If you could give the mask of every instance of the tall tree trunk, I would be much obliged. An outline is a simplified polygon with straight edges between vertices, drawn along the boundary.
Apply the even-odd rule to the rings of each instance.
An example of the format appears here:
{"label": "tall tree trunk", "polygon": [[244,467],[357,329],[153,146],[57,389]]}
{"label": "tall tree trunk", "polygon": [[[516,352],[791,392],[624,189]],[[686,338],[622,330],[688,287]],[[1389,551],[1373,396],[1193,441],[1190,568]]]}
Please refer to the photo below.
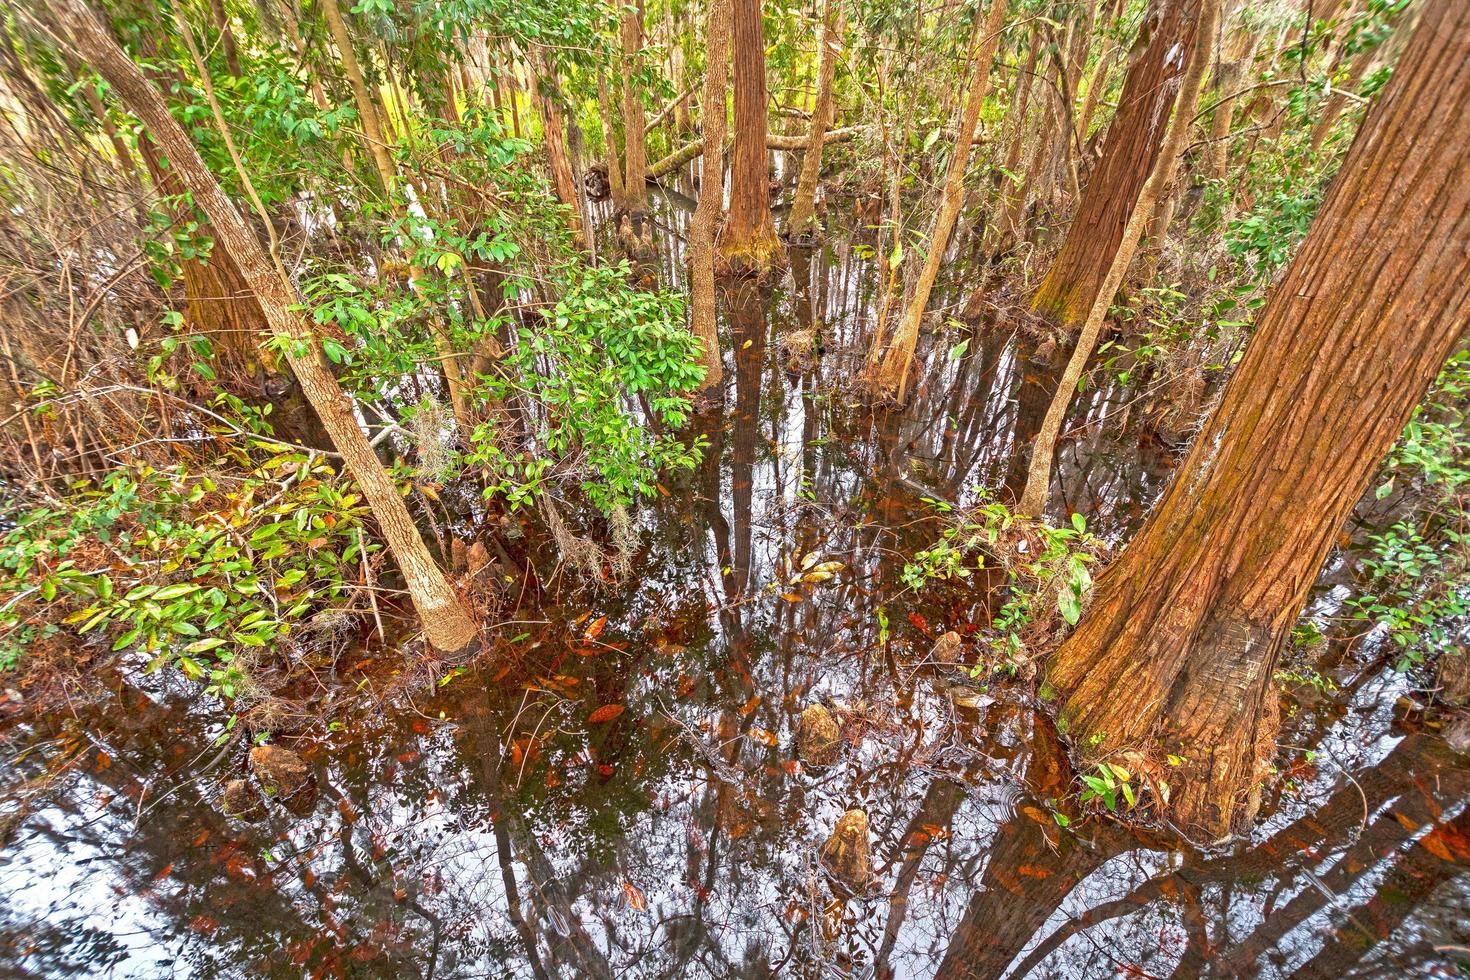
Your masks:
{"label": "tall tree trunk", "polygon": [[1078,139],[1085,145],[1088,138],[1091,122],[1102,93],[1106,90],[1109,76],[1119,46],[1112,35],[1117,19],[1121,12],[1121,0],[1113,0],[1104,21],[1105,36],[1102,50],[1087,83],[1083,104],[1078,115],[1077,132]]}
{"label": "tall tree trunk", "polygon": [[566,147],[566,125],[560,106],[555,74],[539,48],[533,46],[528,53],[535,78],[533,82],[533,97],[542,121],[543,133],[554,190],[560,203],[567,208],[567,221],[578,244],[584,242],[581,218],[581,204]]}
{"label": "tall tree trunk", "polygon": [[1222,181],[1226,177],[1229,155],[1229,138],[1236,99],[1233,94],[1241,85],[1255,50],[1257,35],[1239,16],[1241,4],[1238,0],[1231,5],[1235,12],[1227,21],[1226,28],[1235,23],[1223,43],[1214,88],[1217,101],[1213,107],[1209,140],[1204,152],[1203,175],[1209,181]]}
{"label": "tall tree trunk", "polygon": [[642,46],[643,22],[643,4],[640,0],[624,7],[621,22],[622,62],[623,67],[622,96],[626,173],[623,208],[627,211],[640,216],[647,211],[648,203],[647,185],[642,176],[647,170],[644,109],[634,79],[639,52]]}
{"label": "tall tree trunk", "polygon": [[802,162],[794,199],[787,223],[788,238],[802,237],[815,230],[815,195],[820,174],[825,134],[833,119],[833,86],[835,78],[836,58],[845,32],[846,16],[840,0],[824,0],[823,26],[817,87],[807,147]]}
{"label": "tall tree trunk", "polygon": [[707,68],[701,104],[704,147],[698,201],[689,229],[689,249],[691,268],[691,331],[703,344],[702,362],[707,370],[699,388],[712,396],[700,399],[700,408],[713,408],[717,400],[712,394],[720,392],[723,378],[722,359],[717,330],[715,283],[715,229],[724,206],[723,145],[726,127],[726,76],[730,60],[730,0],[707,0],[706,28]]}
{"label": "tall tree trunk", "polygon": [[[1135,752],[1143,769],[1166,773],[1173,790],[1166,810],[1177,825],[1214,837],[1246,828],[1258,804],[1259,781],[1271,757],[1276,715],[1272,675],[1280,650],[1337,535],[1470,319],[1470,129],[1444,123],[1470,117],[1470,4],[1428,4],[1391,81],[1361,128],[1312,230],[1264,310],[1243,361],[1154,515],[1101,581],[1094,604],[1049,664],[1048,681],[1076,749],[1112,758]],[[1167,752],[1185,760],[1178,768],[1154,767]]]}
{"label": "tall tree trunk", "polygon": [[1166,124],[1194,44],[1201,0],[1153,0],[1135,46],[1136,55],[1126,78],[1118,112],[1110,125],[1101,160],[1089,183],[1064,243],[1032,299],[1033,308],[1067,326],[1076,327],[1086,318],[1121,241],[1131,213],[1161,151]]}
{"label": "tall tree trunk", "polygon": [[303,314],[297,309],[300,299],[276,256],[269,256],[204,163],[192,141],[172,117],[159,94],[81,0],[56,0],[52,9],[72,36],[82,58],[108,82],[119,100],[140,119],[198,205],[212,221],[220,246],[235,258],[273,333],[282,339],[286,359],[365,498],[404,577],[412,601],[433,647],[450,653],[466,649],[478,640],[478,627],[433,560],[396,487],[374,453]]}
{"label": "tall tree trunk", "polygon": [[624,205],[626,191],[623,178],[621,157],[617,143],[611,108],[611,103],[607,88],[605,76],[599,72],[597,87],[599,115],[604,145],[604,156],[608,172],[609,188],[615,209],[621,209]]}
{"label": "tall tree trunk", "polygon": [[342,16],[337,0],[321,0],[322,10],[340,57],[352,91],[362,129],[362,141],[379,177],[384,193],[391,198],[396,187],[395,170],[383,132],[379,105],[367,87],[346,22]]}
{"label": "tall tree trunk", "polygon": [[769,203],[769,172],[767,144],[767,94],[761,0],[731,0],[734,114],[735,133],[731,175],[731,196],[729,214],[719,236],[719,254],[732,273],[761,275],[772,267],[781,250]]}
{"label": "tall tree trunk", "polygon": [[1008,0],[993,0],[986,20],[982,22],[977,12],[971,43],[972,77],[955,144],[943,187],[941,204],[930,228],[927,254],[902,318],[890,344],[884,352],[870,380],[874,393],[880,398],[903,402],[922,320],[964,198],[963,185],[973,139],[988,89],[990,76],[1008,8]]}

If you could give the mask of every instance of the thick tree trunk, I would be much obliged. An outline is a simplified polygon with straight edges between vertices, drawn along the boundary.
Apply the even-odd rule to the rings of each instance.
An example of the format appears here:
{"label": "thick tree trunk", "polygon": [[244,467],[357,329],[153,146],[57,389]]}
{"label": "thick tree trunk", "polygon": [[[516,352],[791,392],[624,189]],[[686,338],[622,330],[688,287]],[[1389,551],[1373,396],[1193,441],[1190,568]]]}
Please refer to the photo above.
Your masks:
{"label": "thick tree trunk", "polygon": [[925,260],[899,325],[869,380],[876,397],[902,402],[906,397],[908,379],[924,313],[964,199],[963,186],[972,144],[988,89],[990,76],[1008,8],[1008,0],[993,0],[986,20],[982,22],[977,13],[971,44],[972,77],[955,144],[943,187],[941,204],[931,226]]}
{"label": "thick tree trunk", "polygon": [[719,236],[719,254],[731,272],[738,274],[764,274],[778,258],[781,249],[769,203],[769,172],[767,148],[767,94],[761,0],[731,0],[734,115],[734,148],[731,172],[731,198],[728,216]]}
{"label": "thick tree trunk", "polygon": [[300,300],[277,261],[273,262],[205,165],[192,141],[173,119],[158,92],[80,0],[57,0],[52,9],[72,35],[81,57],[108,82],[117,97],[142,123],[170,161],[180,180],[211,221],[221,246],[235,258],[273,333],[282,338],[286,358],[369,505],[400,568],[430,644],[448,653],[463,650],[478,640],[478,627],[431,557],[393,481],[375,455],[304,316],[296,307]]}
{"label": "thick tree trunk", "polygon": [[[1271,679],[1277,656],[1342,525],[1470,319],[1470,130],[1444,121],[1470,117],[1470,6],[1459,4],[1428,5],[1393,78],[1363,125],[1302,248],[1263,311],[1247,354],[1154,515],[1102,580],[1092,607],[1049,664],[1048,681],[1075,748],[1089,755],[1116,757],[1135,752],[1140,767],[1168,778],[1173,793],[1165,809],[1176,824],[1197,835],[1219,836],[1246,828],[1258,803],[1258,783],[1271,756],[1276,698]],[[1166,752],[1186,760],[1177,769],[1156,765]]]}
{"label": "thick tree trunk", "polygon": [[647,167],[645,140],[645,114],[634,80],[637,58],[642,45],[643,21],[643,3],[629,3],[623,10],[621,22],[622,63],[623,67],[622,95],[625,153],[624,173],[628,175],[624,190],[625,199],[620,203],[622,210],[640,215],[647,211],[648,199],[646,182],[633,176],[645,174]]}
{"label": "thick tree trunk", "polygon": [[715,229],[724,207],[723,148],[726,127],[726,79],[730,58],[730,0],[707,0],[706,29],[707,67],[701,104],[704,146],[698,202],[690,224],[689,249],[691,268],[691,331],[703,344],[702,362],[707,369],[699,390],[712,394],[699,400],[699,408],[713,408],[718,400],[712,395],[721,391],[723,377],[722,358],[717,329],[715,282]]}
{"label": "thick tree trunk", "polygon": [[1032,300],[1033,308],[1067,326],[1079,326],[1091,308],[1119,246],[1138,197],[1160,154],[1167,120],[1195,42],[1200,0],[1152,0],[1125,83],[1118,111],[1110,126],[1100,163],[1092,175],[1065,242]]}
{"label": "thick tree trunk", "polygon": [[824,0],[823,27],[817,88],[807,147],[800,172],[794,199],[787,223],[787,236],[793,238],[803,236],[815,229],[815,195],[820,174],[823,143],[826,132],[833,119],[833,88],[838,50],[841,46],[846,24],[845,11],[838,0]]}

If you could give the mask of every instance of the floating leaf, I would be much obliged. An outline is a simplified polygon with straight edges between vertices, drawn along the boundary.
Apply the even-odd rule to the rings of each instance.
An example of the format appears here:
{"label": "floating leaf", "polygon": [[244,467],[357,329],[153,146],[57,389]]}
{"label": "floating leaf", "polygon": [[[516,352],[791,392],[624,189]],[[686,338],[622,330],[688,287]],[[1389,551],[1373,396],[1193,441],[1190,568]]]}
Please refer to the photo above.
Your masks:
{"label": "floating leaf", "polygon": [[608,704],[600,707],[593,711],[587,719],[589,724],[598,724],[608,722],[622,715],[625,710],[625,706],[621,704]]}
{"label": "floating leaf", "polygon": [[629,905],[634,909],[638,911],[646,911],[647,907],[647,903],[644,895],[641,890],[631,883],[625,882],[623,886],[624,895]]}

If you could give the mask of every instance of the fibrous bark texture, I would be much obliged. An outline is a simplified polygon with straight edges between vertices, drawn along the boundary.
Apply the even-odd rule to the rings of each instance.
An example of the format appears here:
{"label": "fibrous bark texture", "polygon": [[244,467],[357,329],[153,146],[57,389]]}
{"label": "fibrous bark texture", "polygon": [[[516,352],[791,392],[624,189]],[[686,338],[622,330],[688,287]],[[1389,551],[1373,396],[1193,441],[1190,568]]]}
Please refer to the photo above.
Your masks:
{"label": "fibrous bark texture", "polygon": [[700,391],[717,391],[723,376],[721,351],[717,332],[714,272],[715,259],[714,246],[715,230],[724,205],[724,189],[722,149],[726,127],[726,77],[729,61],[730,19],[729,0],[709,0],[707,8],[706,41],[708,63],[701,106],[704,145],[699,198],[690,226],[689,243],[691,270],[691,330],[703,345],[702,362],[707,371],[700,385]]}
{"label": "fibrous bark texture", "polygon": [[781,250],[769,204],[769,171],[766,141],[767,119],[767,94],[761,0],[731,0],[734,115],[735,126],[729,214],[719,236],[720,254],[732,272],[760,274],[769,269]]}
{"label": "fibrous bark texture", "polygon": [[1195,43],[1201,0],[1153,0],[1136,43],[1117,112],[1109,127],[1100,162],[1092,174],[1065,241],[1031,302],[1035,309],[1065,325],[1078,326],[1085,318],[1101,288],[1141,191],[1158,160],[1167,123]]}
{"label": "fibrous bark texture", "polygon": [[647,210],[648,200],[646,182],[636,178],[647,170],[645,139],[645,112],[632,76],[643,38],[643,4],[639,2],[625,7],[622,16],[620,32],[624,72],[622,83],[622,103],[624,127],[625,161],[624,173],[629,176],[624,187],[625,198],[620,204],[624,210],[641,214]]}
{"label": "fibrous bark texture", "polygon": [[1272,752],[1276,697],[1271,681],[1278,654],[1344,521],[1470,320],[1470,130],[1443,121],[1470,118],[1470,4],[1429,4],[1392,79],[1369,114],[1311,231],[1262,313],[1247,354],[1152,518],[1101,580],[1092,607],[1049,664],[1048,679],[1074,746],[1091,755],[1135,751],[1147,761],[1175,754],[1184,764],[1160,770],[1172,788],[1167,812],[1184,831],[1213,838],[1245,829],[1257,807],[1259,779]]}

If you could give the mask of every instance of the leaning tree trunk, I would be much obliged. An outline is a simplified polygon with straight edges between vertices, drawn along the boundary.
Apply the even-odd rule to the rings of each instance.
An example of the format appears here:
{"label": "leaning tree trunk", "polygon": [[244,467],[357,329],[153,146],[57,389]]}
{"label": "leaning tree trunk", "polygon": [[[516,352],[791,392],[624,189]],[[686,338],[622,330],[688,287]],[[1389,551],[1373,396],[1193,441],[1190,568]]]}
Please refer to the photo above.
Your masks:
{"label": "leaning tree trunk", "polygon": [[[1053,460],[1062,425],[1087,364],[1097,344],[1113,296],[1121,286],[1155,206],[1170,185],[1188,133],[1204,75],[1210,59],[1210,48],[1204,44],[1195,46],[1178,97],[1180,103],[1172,121],[1168,121],[1169,106],[1164,107],[1167,128],[1159,158],[1140,193],[1103,282],[1095,296],[1033,446],[1026,483],[1016,509],[1019,514],[1036,517],[1043,514],[1050,485]],[[1219,0],[1202,0],[1201,24],[1210,33],[1217,17]]]}
{"label": "leaning tree trunk", "polygon": [[723,373],[716,318],[714,231],[724,205],[723,146],[726,127],[726,78],[730,57],[730,0],[708,0],[706,32],[707,67],[701,104],[704,147],[698,202],[689,229],[689,249],[691,268],[691,330],[703,345],[701,360],[707,371],[699,386],[700,392],[709,395],[698,400],[698,408],[707,409],[717,405]]}
{"label": "leaning tree trunk", "polygon": [[964,179],[980,112],[988,92],[990,76],[1007,12],[1008,0],[992,0],[988,18],[981,22],[978,10],[971,42],[973,75],[942,192],[942,201],[930,230],[927,255],[899,325],[869,380],[876,397],[903,402],[922,319],[964,199]]}
{"label": "leaning tree trunk", "polygon": [[[1428,4],[1396,72],[1362,127],[1304,244],[1263,311],[1246,356],[1152,518],[1101,581],[1092,607],[1049,664],[1048,683],[1075,748],[1089,756],[1127,758],[1168,779],[1173,792],[1164,810],[1181,828],[1214,837],[1246,829],[1259,802],[1259,783],[1272,754],[1276,712],[1272,677],[1278,654],[1338,533],[1470,320],[1470,129],[1445,122],[1470,118],[1470,4]],[[1176,769],[1157,765],[1167,753],[1185,760]]]}
{"label": "leaning tree trunk", "polygon": [[1152,0],[1124,85],[1118,111],[1110,125],[1099,164],[1091,176],[1065,242],[1032,299],[1033,308],[1069,328],[1081,324],[1101,288],[1143,186],[1151,174],[1162,147],[1164,131],[1194,44],[1201,0]]}
{"label": "leaning tree trunk", "polygon": [[833,119],[833,86],[835,78],[836,58],[846,27],[845,11],[840,0],[824,0],[823,28],[817,88],[809,136],[787,225],[787,237],[796,238],[807,235],[815,229],[815,195],[820,174],[825,134]]}
{"label": "leaning tree trunk", "polygon": [[767,146],[767,96],[761,0],[731,0],[735,134],[731,174],[731,196],[729,214],[719,236],[719,254],[732,273],[762,275],[775,263],[781,249],[769,203],[769,172]]}
{"label": "leaning tree trunk", "polygon": [[625,153],[624,172],[627,176],[621,208],[639,216],[647,212],[648,198],[646,182],[639,177],[647,171],[645,135],[646,126],[644,108],[634,81],[634,73],[639,52],[642,45],[643,19],[643,6],[641,1],[629,4],[623,9],[620,32],[623,62],[622,95]]}
{"label": "leaning tree trunk", "polygon": [[273,333],[281,339],[286,359],[365,498],[400,569],[430,644],[448,653],[466,649],[479,638],[476,623],[435,564],[396,487],[374,453],[299,306],[300,300],[279,262],[268,255],[204,163],[195,145],[168,111],[160,95],[81,0],[57,0],[52,9],[71,34],[82,58],[109,83],[119,101],[140,120],[171,163],[179,179],[213,224],[219,246],[234,256]]}

